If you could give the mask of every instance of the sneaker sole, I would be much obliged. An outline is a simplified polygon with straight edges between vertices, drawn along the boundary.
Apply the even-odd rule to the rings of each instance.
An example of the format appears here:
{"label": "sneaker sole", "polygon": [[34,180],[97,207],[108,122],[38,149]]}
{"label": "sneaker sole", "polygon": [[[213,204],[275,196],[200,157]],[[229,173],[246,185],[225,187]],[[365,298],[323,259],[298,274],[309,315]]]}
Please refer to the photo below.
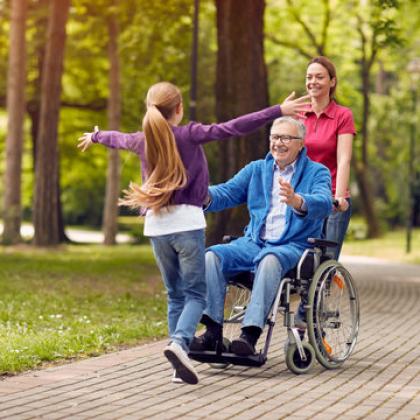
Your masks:
{"label": "sneaker sole", "polygon": [[173,367],[177,372],[178,376],[185,382],[189,384],[193,384],[193,385],[198,383],[198,378],[196,374],[191,370],[181,361],[176,353],[170,349],[164,350],[164,354]]}

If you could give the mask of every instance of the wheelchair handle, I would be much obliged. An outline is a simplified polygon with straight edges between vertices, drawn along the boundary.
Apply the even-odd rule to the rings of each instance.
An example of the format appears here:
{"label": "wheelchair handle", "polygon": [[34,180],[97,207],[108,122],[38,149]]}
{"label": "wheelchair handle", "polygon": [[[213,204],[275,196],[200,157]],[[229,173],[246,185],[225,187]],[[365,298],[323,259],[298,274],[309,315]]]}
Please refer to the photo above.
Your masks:
{"label": "wheelchair handle", "polygon": [[339,206],[339,201],[336,199],[334,199],[332,203],[335,208],[338,208]]}

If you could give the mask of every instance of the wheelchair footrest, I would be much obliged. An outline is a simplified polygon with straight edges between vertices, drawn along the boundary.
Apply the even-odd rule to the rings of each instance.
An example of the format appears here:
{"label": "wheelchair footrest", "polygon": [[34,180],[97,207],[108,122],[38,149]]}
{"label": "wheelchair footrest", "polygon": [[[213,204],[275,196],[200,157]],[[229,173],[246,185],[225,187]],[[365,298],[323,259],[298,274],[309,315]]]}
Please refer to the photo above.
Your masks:
{"label": "wheelchair footrest", "polygon": [[260,353],[255,355],[245,356],[240,356],[233,353],[217,353],[214,351],[204,351],[200,352],[196,351],[190,351],[188,355],[191,359],[204,363],[227,364],[239,365],[244,366],[249,366],[260,367],[266,362],[267,358]]}

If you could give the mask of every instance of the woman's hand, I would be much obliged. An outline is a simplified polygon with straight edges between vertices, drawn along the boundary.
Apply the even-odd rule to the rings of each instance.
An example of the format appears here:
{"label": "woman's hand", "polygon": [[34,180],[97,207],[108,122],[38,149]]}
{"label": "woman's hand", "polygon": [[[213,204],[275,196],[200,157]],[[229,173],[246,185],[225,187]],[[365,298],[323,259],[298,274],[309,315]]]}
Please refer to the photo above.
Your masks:
{"label": "woman's hand", "polygon": [[311,103],[309,94],[296,99],[293,99],[295,95],[295,92],[292,92],[285,100],[280,106],[283,116],[290,116],[296,118],[307,118],[302,114],[309,109],[308,107]]}
{"label": "woman's hand", "polygon": [[84,133],[83,136],[78,139],[78,143],[77,147],[81,149],[82,153],[83,152],[89,148],[92,144],[93,143],[92,139],[92,135],[95,133],[99,131],[99,130],[98,126],[94,126],[94,131],[90,133]]}
{"label": "woman's hand", "polygon": [[338,205],[334,206],[334,209],[335,211],[344,212],[349,208],[349,204],[346,198],[340,197],[334,199],[337,201]]}

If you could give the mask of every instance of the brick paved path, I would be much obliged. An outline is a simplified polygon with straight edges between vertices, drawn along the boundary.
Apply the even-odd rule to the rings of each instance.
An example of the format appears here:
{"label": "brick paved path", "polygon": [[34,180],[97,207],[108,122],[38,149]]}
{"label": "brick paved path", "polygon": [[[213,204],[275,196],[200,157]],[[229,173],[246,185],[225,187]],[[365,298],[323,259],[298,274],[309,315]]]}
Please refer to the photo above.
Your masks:
{"label": "brick paved path", "polygon": [[395,419],[420,419],[420,267],[392,264],[366,259],[348,259],[343,262],[356,279],[361,300],[361,331],[355,352],[341,369],[328,371],[317,365],[309,374],[297,376],[286,370],[283,352],[284,328],[279,328],[275,334],[275,342],[270,350],[268,363],[260,368],[232,367],[223,371],[197,364],[200,380],[197,386],[170,383],[171,370],[161,353],[166,342],[159,342],[67,365],[29,373],[0,381],[0,419],[73,419],[96,418],[102,419],[181,418],[193,419],[206,417],[214,419],[235,418],[247,419],[260,418],[274,419],[283,418],[340,419],[344,418]]}

